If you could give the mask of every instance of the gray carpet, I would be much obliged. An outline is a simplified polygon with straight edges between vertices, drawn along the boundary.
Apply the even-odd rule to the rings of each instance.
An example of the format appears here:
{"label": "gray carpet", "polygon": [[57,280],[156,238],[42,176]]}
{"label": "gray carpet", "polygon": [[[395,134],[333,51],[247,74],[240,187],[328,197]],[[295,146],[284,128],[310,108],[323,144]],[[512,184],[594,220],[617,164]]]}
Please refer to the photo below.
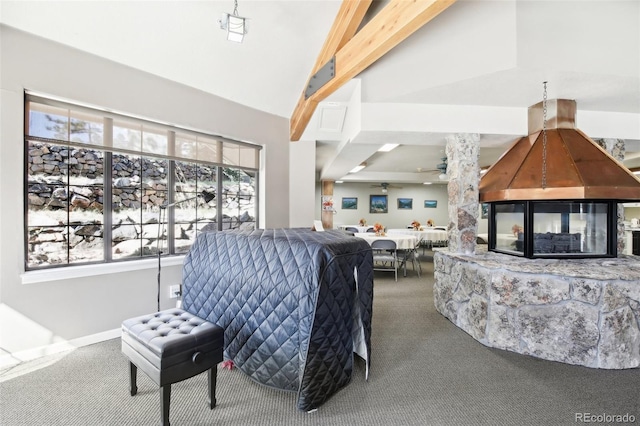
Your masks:
{"label": "gray carpet", "polygon": [[[218,369],[217,406],[213,411],[206,407],[206,373],[173,386],[171,418],[172,425],[435,425],[575,425],[576,413],[634,415],[636,424],[640,424],[640,369],[616,371],[598,370],[546,361],[485,347],[457,328],[434,310],[432,295],[433,263],[423,262],[424,274],[419,280],[410,269],[407,277],[393,281],[393,273],[376,272],[372,346],[372,367],[369,380],[365,382],[363,361],[357,362],[352,383],[335,395],[317,411],[310,413],[296,411],[294,394],[270,389],[254,383],[239,371]],[[0,424],[4,426],[23,425],[56,425],[75,426],[110,425],[155,425],[159,423],[159,397],[157,388],[143,373],[139,373],[139,394],[134,397],[129,396],[127,359],[120,353],[120,340],[116,339],[78,349],[51,361],[51,365],[22,374],[16,374],[16,369],[0,373],[6,377],[15,376],[0,383]],[[19,367],[28,372],[28,364]]]}

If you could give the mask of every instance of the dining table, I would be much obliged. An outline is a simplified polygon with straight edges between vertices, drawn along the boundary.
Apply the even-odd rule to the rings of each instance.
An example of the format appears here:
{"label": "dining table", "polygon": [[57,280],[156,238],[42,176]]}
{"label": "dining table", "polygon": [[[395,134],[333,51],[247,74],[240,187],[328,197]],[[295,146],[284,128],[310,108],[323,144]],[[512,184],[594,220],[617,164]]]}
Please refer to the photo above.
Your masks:
{"label": "dining table", "polygon": [[437,229],[429,228],[424,228],[420,230],[408,229],[403,229],[388,229],[386,234],[397,235],[410,235],[414,236],[418,239],[418,243],[427,243],[431,245],[435,242],[442,242],[447,241],[448,237],[446,230]]}
{"label": "dining table", "polygon": [[345,230],[348,228],[354,228],[358,230],[358,233],[364,233],[368,231],[369,229],[373,229],[373,226],[371,225],[366,226],[368,225],[363,226],[359,225],[340,225],[339,228],[343,230]]}
{"label": "dining table", "polygon": [[364,239],[370,244],[374,241],[379,240],[390,240],[395,242],[398,250],[410,250],[415,249],[418,243],[418,239],[415,235],[397,234],[393,234],[388,232],[384,235],[377,235],[374,233],[354,233],[354,236]]}

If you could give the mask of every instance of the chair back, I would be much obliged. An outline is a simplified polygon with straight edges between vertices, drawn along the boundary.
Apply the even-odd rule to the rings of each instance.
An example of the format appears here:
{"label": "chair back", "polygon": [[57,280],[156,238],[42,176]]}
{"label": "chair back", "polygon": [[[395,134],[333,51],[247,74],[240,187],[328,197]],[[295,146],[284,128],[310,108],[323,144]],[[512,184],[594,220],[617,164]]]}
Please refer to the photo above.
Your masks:
{"label": "chair back", "polygon": [[381,250],[396,250],[397,246],[396,242],[392,240],[387,240],[382,239],[378,240],[374,240],[371,244],[372,249]]}
{"label": "chair back", "polygon": [[397,276],[399,264],[399,260],[397,254],[397,246],[395,241],[391,240],[375,240],[370,244],[373,251],[374,271],[394,271],[395,279],[397,282]]}
{"label": "chair back", "polygon": [[360,231],[357,228],[353,227],[347,227],[346,226],[345,231],[357,233]]}

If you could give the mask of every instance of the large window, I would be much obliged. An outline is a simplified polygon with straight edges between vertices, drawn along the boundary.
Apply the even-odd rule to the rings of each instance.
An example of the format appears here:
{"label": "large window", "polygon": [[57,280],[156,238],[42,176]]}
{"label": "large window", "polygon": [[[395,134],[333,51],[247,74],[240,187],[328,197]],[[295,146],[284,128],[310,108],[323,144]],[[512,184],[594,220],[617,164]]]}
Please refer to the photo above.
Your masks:
{"label": "large window", "polygon": [[231,229],[254,229],[257,225],[257,201],[259,146],[68,103],[25,94],[25,266],[27,270],[102,262],[121,261],[154,256],[186,253],[199,233]]}

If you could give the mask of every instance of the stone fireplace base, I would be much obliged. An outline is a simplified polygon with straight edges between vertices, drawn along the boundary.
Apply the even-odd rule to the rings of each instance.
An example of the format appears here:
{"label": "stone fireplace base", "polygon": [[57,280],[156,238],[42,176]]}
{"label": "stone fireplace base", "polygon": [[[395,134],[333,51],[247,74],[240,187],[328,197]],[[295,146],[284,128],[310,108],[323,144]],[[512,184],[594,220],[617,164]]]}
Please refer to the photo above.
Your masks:
{"label": "stone fireplace base", "polygon": [[545,359],[594,368],[613,369],[636,368],[640,366],[640,262],[633,256],[598,259],[528,259],[489,252],[482,246],[478,246],[476,255],[453,254],[444,249],[435,253],[434,260],[435,279],[434,298],[436,309],[456,325],[484,345]]}

